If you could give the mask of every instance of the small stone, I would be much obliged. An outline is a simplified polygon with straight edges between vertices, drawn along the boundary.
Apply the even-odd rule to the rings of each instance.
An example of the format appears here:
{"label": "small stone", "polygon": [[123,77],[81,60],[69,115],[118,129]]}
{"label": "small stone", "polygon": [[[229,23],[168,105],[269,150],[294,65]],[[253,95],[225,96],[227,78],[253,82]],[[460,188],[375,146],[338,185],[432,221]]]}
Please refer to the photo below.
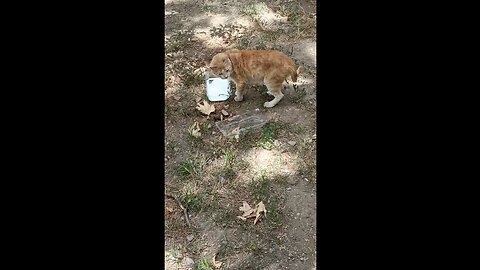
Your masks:
{"label": "small stone", "polygon": [[291,187],[286,188],[287,191],[290,191],[291,189]]}
{"label": "small stone", "polygon": [[221,113],[226,116],[230,115],[229,114],[226,110],[222,110]]}
{"label": "small stone", "polygon": [[192,259],[188,257],[184,258],[184,265],[188,267],[190,267],[194,265],[194,263],[193,259]]}
{"label": "small stone", "polygon": [[188,234],[187,239],[189,242],[193,240],[194,236],[193,234],[190,235],[189,236]]}
{"label": "small stone", "polygon": [[289,144],[292,146],[296,145],[296,141],[288,141],[288,145]]}
{"label": "small stone", "polygon": [[214,131],[212,131],[212,135],[216,134],[216,132]]}
{"label": "small stone", "polygon": [[208,124],[207,128],[209,129],[213,126],[211,124]]}

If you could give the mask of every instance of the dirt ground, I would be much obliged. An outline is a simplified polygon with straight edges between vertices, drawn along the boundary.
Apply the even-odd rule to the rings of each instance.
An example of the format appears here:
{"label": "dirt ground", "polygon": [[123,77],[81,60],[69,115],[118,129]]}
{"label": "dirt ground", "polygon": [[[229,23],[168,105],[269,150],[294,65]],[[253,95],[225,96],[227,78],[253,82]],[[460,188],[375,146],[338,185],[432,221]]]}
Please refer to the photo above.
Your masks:
{"label": "dirt ground", "polygon": [[[165,200],[165,269],[316,269],[316,39],[316,1],[221,1],[165,0],[165,193],[176,197],[188,211],[189,227],[177,201],[167,196]],[[263,102],[273,99],[262,86],[248,86],[243,102],[235,102],[232,96],[224,102],[212,102],[218,110],[208,118],[196,109],[197,103],[205,99],[204,68],[215,54],[232,48],[243,49],[275,49],[285,53],[305,68],[294,88],[291,82],[282,89],[285,96],[274,108],[263,108]],[[250,130],[237,138],[225,138],[215,125],[222,109],[228,112],[226,118],[256,109],[269,120],[261,129]],[[243,220],[236,217],[243,215],[239,209],[244,201],[253,207],[261,201],[268,212],[254,225],[253,219]],[[199,136],[192,132],[193,124],[198,122]]]}

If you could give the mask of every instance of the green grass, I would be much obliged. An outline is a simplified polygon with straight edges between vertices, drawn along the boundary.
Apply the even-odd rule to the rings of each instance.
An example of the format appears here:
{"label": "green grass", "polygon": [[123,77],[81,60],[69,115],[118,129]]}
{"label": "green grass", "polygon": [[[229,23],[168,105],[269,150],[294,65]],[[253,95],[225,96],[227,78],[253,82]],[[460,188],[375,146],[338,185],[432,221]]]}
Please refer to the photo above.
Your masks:
{"label": "green grass", "polygon": [[188,176],[188,175],[193,176],[198,176],[200,173],[200,169],[197,163],[192,159],[187,159],[181,163],[175,170],[178,174]]}
{"label": "green grass", "polygon": [[231,168],[233,167],[233,163],[234,157],[233,152],[229,149],[225,150],[223,150],[224,167],[227,168]]}
{"label": "green grass", "polygon": [[281,126],[277,123],[267,123],[269,124],[265,125],[262,131],[262,135],[260,139],[257,143],[257,145],[269,150],[275,147],[273,143],[276,137],[277,133],[277,131],[280,127]]}
{"label": "green grass", "polygon": [[265,175],[265,173],[259,172],[260,175],[257,179],[253,179],[250,183],[249,181],[248,187],[251,193],[256,200],[261,201],[266,200],[268,196],[269,190],[271,184],[269,180]]}
{"label": "green grass", "polygon": [[203,201],[206,196],[206,192],[201,192],[195,191],[191,184],[187,182],[187,184],[183,186],[180,197],[183,202],[187,208],[188,209],[194,212],[199,212],[203,207]]}
{"label": "green grass", "polygon": [[306,92],[305,88],[299,88],[297,84],[293,84],[293,88],[297,96],[296,95],[296,100],[294,101],[299,102],[300,102],[306,94]]}
{"label": "green grass", "polygon": [[268,224],[269,228],[274,229],[278,228],[282,225],[282,221],[283,215],[280,209],[280,206],[282,202],[282,198],[277,195],[274,190],[273,186],[273,182],[283,184],[286,182],[286,179],[277,177],[272,179],[267,177],[265,173],[259,173],[260,176],[253,180],[248,184],[248,188],[250,192],[254,198],[257,202],[263,201],[267,210],[265,220]]}
{"label": "green grass", "polygon": [[193,37],[194,33],[193,30],[180,30],[169,37],[165,43],[165,52],[168,53],[172,53],[180,50],[186,47]]}
{"label": "green grass", "polygon": [[210,264],[210,263],[207,258],[204,258],[200,260],[196,266],[196,269],[199,270],[211,270],[213,269],[211,265]]}

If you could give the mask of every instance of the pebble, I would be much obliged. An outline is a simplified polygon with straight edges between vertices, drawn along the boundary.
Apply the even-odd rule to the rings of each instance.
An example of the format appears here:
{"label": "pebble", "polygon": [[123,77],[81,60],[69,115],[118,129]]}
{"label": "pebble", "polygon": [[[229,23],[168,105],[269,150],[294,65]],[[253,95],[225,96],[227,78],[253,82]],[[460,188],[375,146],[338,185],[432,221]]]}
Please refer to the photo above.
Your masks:
{"label": "pebble", "polygon": [[189,242],[193,240],[194,236],[193,234],[190,235],[189,236],[188,234],[187,239]]}
{"label": "pebble", "polygon": [[296,144],[296,141],[288,141],[288,145],[289,143],[292,147],[293,146]]}
{"label": "pebble", "polygon": [[184,262],[185,266],[190,267],[188,266],[193,266],[194,264],[194,263],[193,259],[192,259],[188,257],[186,257],[185,259],[184,257]]}
{"label": "pebble", "polygon": [[222,185],[225,181],[225,178],[223,176],[219,176],[219,180]]}

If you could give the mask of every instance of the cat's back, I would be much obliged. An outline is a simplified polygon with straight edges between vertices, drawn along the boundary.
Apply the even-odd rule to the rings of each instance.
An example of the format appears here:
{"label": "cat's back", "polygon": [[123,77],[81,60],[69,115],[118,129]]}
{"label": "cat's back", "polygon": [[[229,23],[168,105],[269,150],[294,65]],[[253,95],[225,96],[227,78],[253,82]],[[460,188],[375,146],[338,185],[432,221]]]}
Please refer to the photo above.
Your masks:
{"label": "cat's back", "polygon": [[281,52],[276,50],[241,50],[243,51],[239,51],[244,58],[256,59],[269,60],[277,60],[286,61],[291,60],[290,58]]}
{"label": "cat's back", "polygon": [[279,69],[290,67],[294,68],[295,66],[293,60],[281,52],[276,50],[237,50],[238,55],[238,59],[243,67],[248,68],[261,68],[269,70],[271,68],[281,68]]}

